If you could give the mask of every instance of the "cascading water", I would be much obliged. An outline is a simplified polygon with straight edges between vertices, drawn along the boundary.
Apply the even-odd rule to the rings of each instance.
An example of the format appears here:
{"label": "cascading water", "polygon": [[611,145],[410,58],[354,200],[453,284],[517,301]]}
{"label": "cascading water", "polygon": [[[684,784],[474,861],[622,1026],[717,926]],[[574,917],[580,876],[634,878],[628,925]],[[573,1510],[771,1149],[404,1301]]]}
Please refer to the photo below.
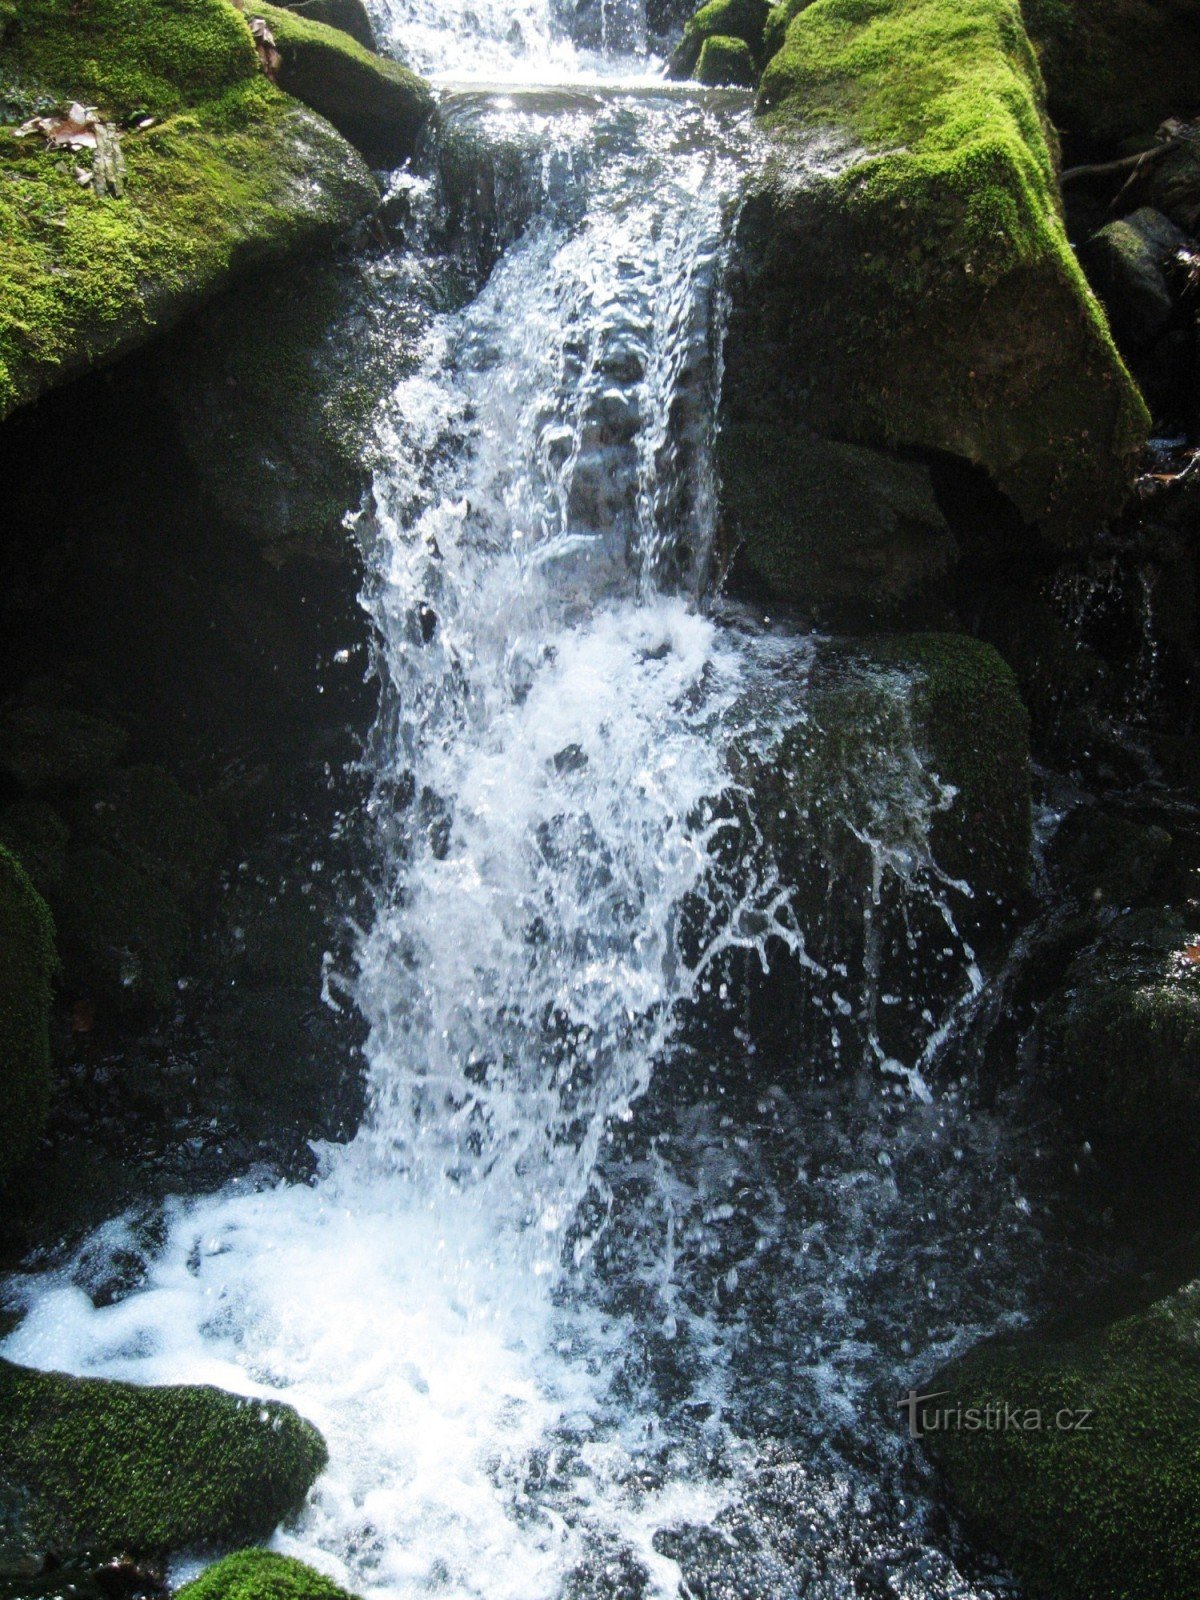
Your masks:
{"label": "cascading water", "polygon": [[[681,1016],[720,1000],[721,959],[734,949],[806,960],[803,922],[771,853],[726,851],[740,793],[728,754],[756,700],[770,711],[780,673],[800,674],[811,647],[703,613],[714,520],[710,446],[720,380],[722,255],[754,138],[744,97],[643,91],[448,97],[442,118],[470,117],[475,136],[536,148],[532,218],[468,306],[432,320],[423,356],[383,421],[373,512],[363,520],[384,697],[371,745],[383,882],[354,995],[370,1024],[370,1116],[352,1144],[324,1149],[320,1180],[171,1202],[161,1245],[141,1247],[129,1218],[108,1225],[72,1262],[12,1286],[26,1316],[3,1350],[18,1361],[149,1381],[201,1381],[288,1399],[323,1430],[331,1459],[300,1521],[277,1539],[366,1596],[521,1597],[685,1592],[848,1595],[868,1571],[916,1596],[989,1594],[960,1575],[929,1515],[888,1408],[914,1362],[1016,1312],[1027,1297],[1038,1222],[1024,1185],[1037,1179],[955,1089],[930,1106],[868,1065],[832,1083],[796,1064],[755,1065],[744,1033],[705,1054],[677,1032]],[[904,737],[867,817],[878,869],[940,888],[928,851],[928,816],[952,800]],[[486,13],[466,45],[442,7],[405,13],[403,32],[418,63],[479,69],[496,33]],[[147,1258],[138,1291],[97,1308],[83,1262],[134,1249]],[[538,67],[565,56],[544,19],[505,9]],[[959,948],[962,995],[978,986],[968,951]]]}

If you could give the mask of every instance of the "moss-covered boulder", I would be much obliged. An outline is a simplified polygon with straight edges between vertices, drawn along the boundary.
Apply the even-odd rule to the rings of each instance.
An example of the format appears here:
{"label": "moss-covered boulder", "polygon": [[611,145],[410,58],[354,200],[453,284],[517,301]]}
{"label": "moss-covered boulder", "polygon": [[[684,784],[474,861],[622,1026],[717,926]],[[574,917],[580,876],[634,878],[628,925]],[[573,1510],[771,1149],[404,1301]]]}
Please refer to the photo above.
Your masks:
{"label": "moss-covered boulder", "polygon": [[1174,913],[1143,909],[1122,917],[1074,961],[1043,1015],[1042,1071],[1048,1088],[1062,1101],[1083,1138],[1090,1140],[1104,1169],[1122,1177],[1158,1182],[1200,1172],[1200,946],[1196,929]]}
{"label": "moss-covered boulder", "polygon": [[48,1110],[50,1082],[49,1025],[52,977],[57,964],[53,923],[49,911],[17,859],[0,845],[0,1097],[3,1107],[3,1136],[0,1140],[0,1183],[4,1182],[31,1152],[43,1128]]}
{"label": "moss-covered boulder", "polygon": [[[1059,205],[1052,135],[1046,123],[1037,64],[1013,0],[818,0],[797,14],[762,79],[758,102],[773,138],[770,160],[741,213],[726,353],[722,420],[909,454],[948,455],[982,468],[1025,520],[1060,542],[1082,537],[1123,500],[1148,417],[1067,241]],[[812,520],[804,481],[789,484],[797,528]]]}
{"label": "moss-covered boulder", "polygon": [[69,833],[67,825],[60,812],[45,800],[29,798],[16,801],[0,811],[0,843],[20,860],[34,886],[45,899],[60,886],[64,876]]}
{"label": "moss-covered boulder", "polygon": [[733,824],[717,845],[730,852],[730,867],[785,886],[791,923],[804,942],[805,962],[791,963],[774,949],[771,977],[763,982],[750,963],[726,982],[743,993],[764,1037],[814,1063],[862,1059],[872,1052],[913,1065],[938,1016],[962,994],[969,964],[962,936],[981,942],[1003,928],[1028,891],[1031,827],[1027,720],[1010,673],[993,650],[966,636],[930,634],[819,642],[805,656],[785,656],[768,677],[758,677],[735,714],[741,731],[731,742],[734,779]]}
{"label": "moss-covered boulder", "polygon": [[0,1361],[0,1494],[18,1509],[22,1543],[33,1552],[101,1550],[156,1554],[199,1548],[225,1549],[268,1537],[280,1521],[297,1510],[328,1458],[321,1435],[286,1404],[238,1397],[210,1387],[150,1387],[41,1372]]}
{"label": "moss-covered boulder", "polygon": [[1114,147],[1127,138],[1150,135],[1167,116],[1186,116],[1200,110],[1200,13],[1190,0],[1021,0],[1024,17],[1037,46],[1047,86],[1051,114],[1063,132],[1100,149]]}
{"label": "moss-covered boulder", "polygon": [[107,850],[184,901],[197,894],[211,876],[225,841],[222,826],[200,799],[185,792],[169,772],[152,765],[138,765],[113,771],[86,787],[71,809],[73,845],[78,849],[97,848]]}
{"label": "moss-covered boulder", "polygon": [[260,3],[254,11],[268,23],[280,60],[274,74],[279,86],[319,112],[374,164],[396,166],[411,153],[418,132],[433,108],[433,95],[423,80],[401,65],[372,53],[339,30],[274,6]]}
{"label": "moss-covered boulder", "polygon": [[378,48],[374,29],[363,0],[283,0],[284,9],[292,11],[308,19],[346,32],[365,49],[374,52]]}
{"label": "moss-covered boulder", "polygon": [[[668,75],[682,80],[696,75],[702,83],[754,83],[764,60],[764,32],[771,9],[768,0],[708,0],[685,25],[683,36],[668,64]],[[724,78],[710,75],[717,71],[717,62],[729,59],[743,69],[749,68],[748,80],[738,77]],[[705,46],[710,41],[721,41],[710,57],[708,77],[701,76],[698,69]],[[745,52],[737,52],[732,49],[732,41],[743,43]]]}
{"label": "moss-covered boulder", "polygon": [[347,1592],[311,1567],[296,1559],[269,1550],[251,1549],[225,1557],[177,1592],[177,1600],[355,1600]]}
{"label": "moss-covered boulder", "polygon": [[707,86],[723,86],[752,87],[756,84],[758,75],[752,51],[744,41],[726,36],[716,35],[704,40],[696,68],[697,81]]}
{"label": "moss-covered boulder", "polygon": [[[228,0],[95,0],[82,10],[70,0],[25,0],[0,42],[0,417],[45,389],[139,344],[181,317],[254,262],[277,259],[339,233],[378,204],[378,191],[366,167],[329,124],[272,86],[263,75],[248,22]],[[74,101],[92,104],[120,133],[125,170],[121,194],[80,186],[75,172],[87,155],[49,151],[41,136],[19,136],[16,125],[33,111],[53,110]]]}
{"label": "moss-covered boulder", "polygon": [[800,601],[813,619],[842,626],[931,622],[946,608],[950,581],[957,559],[957,546],[937,500],[928,465],[880,451],[831,441],[809,431],[726,418],[717,442],[723,505],[721,543],[734,563],[737,584],[771,596]]}
{"label": "moss-covered boulder", "polygon": [[0,709],[0,780],[5,780],[20,794],[36,796],[72,790],[118,761],[128,743],[128,733],[113,724],[70,706],[30,695],[15,699]]}
{"label": "moss-covered boulder", "polygon": [[[938,1396],[923,1409],[923,1446],[941,1470],[953,1497],[976,1534],[1010,1566],[1035,1600],[1160,1600],[1194,1594],[1200,1585],[1200,1346],[1200,1284],[1101,1330],[1066,1339],[1026,1338],[1017,1343],[982,1345],[933,1376],[922,1389]],[[962,1419],[968,1411],[976,1413],[973,1426]]]}

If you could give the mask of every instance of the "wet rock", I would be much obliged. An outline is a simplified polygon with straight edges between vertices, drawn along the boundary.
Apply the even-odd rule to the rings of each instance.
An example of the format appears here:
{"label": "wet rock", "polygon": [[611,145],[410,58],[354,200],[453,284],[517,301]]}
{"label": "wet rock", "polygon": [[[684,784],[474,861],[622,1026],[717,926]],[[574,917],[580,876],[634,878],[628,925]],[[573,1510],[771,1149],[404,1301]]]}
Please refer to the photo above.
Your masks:
{"label": "wet rock", "polygon": [[1170,832],[1160,826],[1081,807],[1065,820],[1054,838],[1052,855],[1054,868],[1063,884],[1086,904],[1096,908],[1111,907],[1123,910],[1152,895],[1155,882],[1170,857],[1173,841]]}
{"label": "wet rock", "polygon": [[0,810],[0,843],[21,861],[34,887],[43,898],[52,894],[61,884],[64,875],[69,831],[60,813],[46,801],[26,798]]}
{"label": "wet rock", "polygon": [[261,14],[271,30],[281,59],[275,75],[280,87],[322,115],[373,164],[380,166],[397,166],[412,153],[419,130],[433,109],[433,96],[427,85],[411,71],[366,49],[338,29],[271,5],[258,5],[256,14]]}
{"label": "wet rock", "polygon": [[94,1549],[152,1555],[204,1547],[220,1547],[268,1537],[283,1517],[297,1509],[328,1458],[320,1434],[288,1405],[242,1398],[209,1387],[150,1387],[37,1372],[3,1361],[0,1365],[0,1439],[3,1481],[20,1497],[21,1534],[27,1546],[61,1554]]}
{"label": "wet rock", "polygon": [[373,295],[367,270],[360,263],[329,259],[309,262],[302,274],[268,274],[247,281],[206,311],[177,341],[174,360],[190,374],[188,384],[177,383],[173,367],[163,374],[162,400],[176,420],[187,455],[220,514],[277,568],[297,558],[345,564],[350,560],[343,518],[359,505],[370,481],[372,430],[378,410],[398,378],[418,338],[395,294]]}
{"label": "wet rock", "polygon": [[283,0],[283,8],[297,13],[309,19],[346,32],[366,50],[376,52],[377,46],[373,27],[363,0]]}
{"label": "wet rock", "polygon": [[54,901],[66,986],[76,994],[93,996],[120,1013],[169,1005],[184,967],[189,943],[189,921],[171,890],[104,848],[90,847],[69,854],[64,879]]}
{"label": "wet rock", "polygon": [[883,452],[821,439],[812,433],[729,421],[723,426],[718,445],[724,513],[721,540],[733,568],[733,584],[794,602],[819,621],[844,625],[929,621],[946,609],[948,582],[957,558],[957,546],[937,503],[928,467]]}
{"label": "wet rock", "polygon": [[[1148,421],[1140,396],[1114,349],[1102,312],[1082,279],[1060,217],[1054,156],[1032,49],[1003,0],[974,0],[965,11],[940,0],[863,9],[847,0],[801,10],[763,76],[758,103],[773,141],[767,171],[754,185],[739,220],[722,400],[722,421],[755,425],[788,439],[805,433],[900,454],[932,452],[980,467],[1026,523],[1065,544],[1090,537],[1098,520],[1121,504]],[[894,64],[920,59],[922,90]],[[782,447],[767,462],[790,458]]]}
{"label": "wet rock", "polygon": [[125,731],[68,705],[23,698],[0,709],[0,779],[6,779],[20,793],[39,795],[73,789],[120,758],[129,740]]}
{"label": "wet rock", "polygon": [[0,1182],[5,1181],[33,1150],[47,1117],[50,1091],[49,1016],[51,1001],[51,979],[57,964],[53,924],[48,909],[15,857],[0,845],[0,1082],[5,1112],[4,1136],[0,1143]]}
{"label": "wet rock", "polygon": [[[1200,949],[1195,928],[1173,911],[1137,910],[1117,920],[1074,960],[1043,1014],[1042,1077],[1109,1174],[1134,1183],[1149,1179],[1157,1186],[1172,1175],[1177,1179],[1200,1170]],[[1161,841],[1145,838],[1137,843],[1140,852],[1157,852]]]}
{"label": "wet rock", "polygon": [[162,767],[139,765],[114,771],[86,787],[71,809],[72,839],[75,849],[103,848],[184,901],[195,897],[211,876],[224,844],[223,829],[204,803],[188,793]]}
{"label": "wet rock", "polygon": [[[1069,1600],[1152,1600],[1191,1593],[1200,1579],[1200,1543],[1193,1511],[1200,1485],[1195,1443],[1200,1424],[1200,1368],[1195,1357],[1200,1330],[1200,1285],[1195,1285],[1102,1329],[1067,1338],[1043,1334],[980,1346],[930,1377],[921,1389],[940,1396],[922,1408],[922,1448],[935,1461],[973,1532],[1003,1559],[1032,1593]],[[977,1413],[974,1427],[956,1420],[959,1408]]]}
{"label": "wet rock", "polygon": [[201,1576],[176,1592],[183,1600],[355,1600],[332,1581],[296,1559],[271,1551],[252,1549],[230,1555],[208,1568]]}

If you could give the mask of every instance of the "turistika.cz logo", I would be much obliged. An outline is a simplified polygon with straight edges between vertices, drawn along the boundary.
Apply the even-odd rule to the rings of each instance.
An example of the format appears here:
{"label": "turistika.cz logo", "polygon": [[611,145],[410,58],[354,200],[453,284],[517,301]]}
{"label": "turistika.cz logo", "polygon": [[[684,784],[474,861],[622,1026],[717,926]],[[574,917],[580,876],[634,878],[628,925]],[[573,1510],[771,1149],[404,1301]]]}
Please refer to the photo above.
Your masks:
{"label": "turistika.cz logo", "polygon": [[952,1391],[939,1391],[925,1394],[911,1388],[896,1404],[908,1414],[909,1437],[916,1439],[938,1432],[996,1433],[1083,1432],[1092,1430],[1093,1409],[1063,1407],[1051,1412],[1036,1406],[1025,1406],[997,1401],[978,1406],[966,1406],[961,1403],[939,1406],[933,1403],[948,1398]]}

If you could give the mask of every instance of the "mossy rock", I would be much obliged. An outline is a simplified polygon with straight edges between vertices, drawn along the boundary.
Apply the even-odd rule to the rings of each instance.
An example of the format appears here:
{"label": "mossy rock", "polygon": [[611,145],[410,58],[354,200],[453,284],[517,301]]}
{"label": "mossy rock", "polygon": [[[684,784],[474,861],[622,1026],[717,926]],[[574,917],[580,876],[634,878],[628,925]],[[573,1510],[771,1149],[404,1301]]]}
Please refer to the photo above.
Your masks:
{"label": "mossy rock", "polygon": [[1167,264],[1174,252],[1188,243],[1187,236],[1162,214],[1147,206],[1102,228],[1080,248],[1080,258],[1091,282],[1105,307],[1118,345],[1126,359],[1133,363],[1165,331],[1176,315],[1176,297],[1167,276]]}
{"label": "mossy rock", "polygon": [[[995,1426],[937,1428],[924,1436],[923,1447],[941,1470],[953,1497],[976,1534],[1004,1560],[1037,1600],[1163,1600],[1195,1594],[1200,1583],[1200,1339],[1200,1285],[1193,1285],[1170,1298],[1098,1331],[1069,1339],[1025,1338],[1018,1343],[981,1345],[922,1385],[927,1393],[947,1392],[924,1411],[927,1426],[933,1413],[994,1407]],[[1041,1416],[1041,1428],[998,1425],[1006,1407]]]}
{"label": "mossy rock", "polygon": [[297,1559],[268,1550],[251,1549],[225,1557],[177,1592],[176,1600],[357,1600],[331,1580]]}
{"label": "mossy rock", "polygon": [[1013,0],[817,0],[792,19],[783,45],[764,71],[757,103],[774,138],[771,158],[741,212],[726,352],[723,418],[895,451],[945,454],[981,467],[1025,519],[1059,542],[1082,541],[1126,496],[1133,462],[1146,434],[1149,418],[1066,238],[1058,197],[1053,137],[1046,121],[1037,64]]}
{"label": "mossy rock", "polygon": [[23,1541],[35,1551],[51,1550],[61,1557],[80,1550],[124,1551],[138,1555],[230,1547],[266,1538],[282,1520],[297,1511],[328,1457],[319,1432],[284,1403],[237,1397],[215,1388],[194,1386],[147,1387],[32,1370],[0,1361],[0,1490],[20,1505]]}
{"label": "mossy rock", "polygon": [[[771,9],[766,0],[708,0],[685,25],[683,36],[668,65],[668,76],[679,79],[686,79],[696,75],[702,83],[755,83],[763,60],[764,31]],[[710,58],[708,71],[715,74],[721,61],[735,64],[740,71],[750,70],[749,80],[738,77],[701,76],[698,69],[705,46],[709,41],[721,41]],[[732,50],[734,40],[745,44],[745,53]]]}
{"label": "mossy rock", "polygon": [[313,21],[338,29],[348,34],[365,49],[372,52],[377,51],[377,43],[370,17],[362,0],[284,0],[284,8]]}
{"label": "mossy rock", "polygon": [[1048,1088],[1062,1101],[1082,1137],[1090,1140],[1104,1169],[1124,1179],[1160,1182],[1168,1176],[1193,1178],[1200,1169],[1200,967],[1196,929],[1174,913],[1150,909],[1133,912],[1117,921],[1069,967],[1061,987],[1043,1011],[1042,1071]]}
{"label": "mossy rock", "polygon": [[1200,14],[1190,0],[1021,0],[1026,24],[1038,48],[1052,115],[1063,132],[1100,149],[1111,149],[1127,138],[1151,135],[1168,116],[1187,116],[1200,109]]}
{"label": "mossy rock", "polygon": [[33,1150],[48,1114],[50,1081],[49,1024],[52,977],[57,965],[54,925],[45,903],[35,890],[19,861],[0,845],[0,1083],[3,1095],[5,1130],[0,1147],[0,1183],[4,1182]]}
{"label": "mossy rock", "polygon": [[949,580],[957,560],[957,545],[938,506],[928,466],[880,451],[825,440],[807,431],[726,420],[719,435],[718,454],[723,510],[721,543],[740,583],[798,604],[814,619],[839,625],[928,621],[946,605]]}
{"label": "mossy rock", "polygon": [[38,893],[45,898],[59,887],[64,877],[69,830],[59,811],[44,800],[31,798],[18,801],[0,811],[0,843],[20,860]]}
{"label": "mossy rock", "polygon": [[717,35],[704,40],[696,70],[697,81],[708,86],[727,86],[754,87],[758,76],[753,55],[749,46],[740,39]]}
{"label": "mossy rock", "polygon": [[193,898],[211,876],[224,844],[224,830],[202,801],[186,793],[166,770],[148,764],[115,770],[85,788],[71,810],[73,843],[78,849],[97,848],[106,850],[183,900]]}
{"label": "mossy rock", "polygon": [[301,273],[257,274],[225,295],[179,334],[177,360],[190,376],[188,384],[163,383],[163,401],[177,417],[181,441],[223,517],[257,545],[274,568],[297,556],[345,563],[348,553],[343,518],[360,503],[370,480],[372,432],[380,404],[393,388],[403,362],[418,343],[397,321],[395,307],[378,307],[356,264],[314,260]]}
{"label": "mossy rock", "polygon": [[[0,416],[89,367],[133,348],[174,323],[255,262],[274,261],[339,234],[378,204],[378,189],[362,161],[326,122],[273,87],[262,74],[248,22],[227,0],[93,0],[82,10],[70,0],[25,0],[0,49],[0,77],[8,102],[54,106],[81,98],[124,127],[122,144],[126,167],[123,195],[98,196],[75,180],[80,157],[48,152],[43,141],[0,125]],[[136,125],[148,115],[157,120],[139,131]]]}
{"label": "mossy rock", "polygon": [[420,77],[396,63],[371,53],[340,30],[265,3],[254,11],[268,23],[282,60],[275,75],[280,87],[320,113],[376,166],[396,166],[412,153],[417,134],[434,107],[432,92]]}
{"label": "mossy rock", "polygon": [[59,930],[66,986],[75,992],[93,995],[120,1012],[165,1007],[171,1000],[188,951],[189,925],[184,911],[170,889],[107,850],[91,846],[69,854],[63,884],[52,900]]}
{"label": "mossy rock", "polygon": [[68,706],[28,700],[11,703],[0,711],[0,774],[24,794],[35,795],[71,791],[118,760],[128,744],[128,733],[108,722]]}

